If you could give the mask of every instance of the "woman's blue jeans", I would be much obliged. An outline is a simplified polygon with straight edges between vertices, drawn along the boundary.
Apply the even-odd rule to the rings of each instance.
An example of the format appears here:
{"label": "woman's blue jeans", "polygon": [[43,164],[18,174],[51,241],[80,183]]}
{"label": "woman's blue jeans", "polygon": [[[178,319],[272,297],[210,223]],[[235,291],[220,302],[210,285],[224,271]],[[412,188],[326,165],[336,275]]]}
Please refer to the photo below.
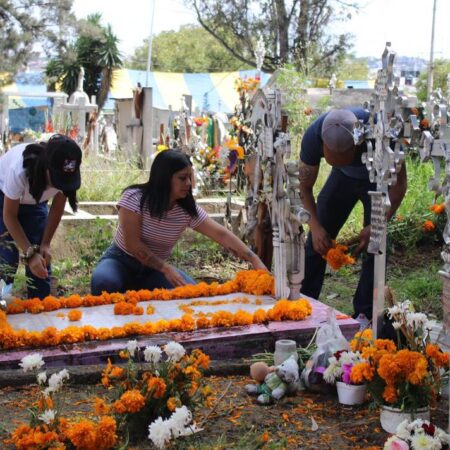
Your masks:
{"label": "woman's blue jeans", "polygon": [[[0,278],[4,279],[7,284],[12,283],[18,267],[19,261],[19,252],[3,221],[3,216],[4,194],[0,190]],[[48,218],[48,211],[47,202],[43,202],[35,205],[20,205],[18,212],[18,219],[28,239],[32,245],[40,245]],[[45,280],[37,277],[32,274],[28,266],[26,266],[26,271],[28,298],[33,298],[37,297],[42,299],[50,294],[50,284],[51,266],[48,267],[49,275]]]}
{"label": "woman's blue jeans", "polygon": [[[111,293],[116,292],[122,293],[128,290],[136,290],[143,289],[152,290],[158,288],[172,289],[174,287],[161,272],[150,268],[144,265],[135,258],[122,251],[117,245],[112,244],[105,252],[102,256],[92,275],[91,286],[91,291],[93,295],[99,295],[104,291]],[[197,284],[194,280],[181,270],[177,269],[188,284]]]}
{"label": "woman's blue jeans", "polygon": [[[331,172],[317,199],[317,214],[320,223],[328,233],[331,239],[335,239],[358,201],[362,202],[364,210],[364,226],[370,224],[371,208],[371,200],[368,191],[376,191],[376,185],[368,180],[361,180],[348,177],[335,167]],[[314,250],[311,233],[309,233],[306,244],[305,253],[305,275],[300,292],[318,300],[323,284],[326,266],[326,260]],[[367,253],[363,258],[359,282],[353,300],[355,317],[362,313],[368,318],[372,317],[373,288],[374,284],[374,255]]]}

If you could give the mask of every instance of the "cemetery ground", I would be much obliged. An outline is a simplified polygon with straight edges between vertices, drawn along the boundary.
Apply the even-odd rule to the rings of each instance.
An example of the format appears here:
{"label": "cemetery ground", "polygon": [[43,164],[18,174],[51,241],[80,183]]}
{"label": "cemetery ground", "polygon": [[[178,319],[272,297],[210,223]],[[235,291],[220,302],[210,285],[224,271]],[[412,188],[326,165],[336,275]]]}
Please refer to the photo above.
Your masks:
{"label": "cemetery ground", "polygon": [[[335,393],[302,392],[293,397],[286,397],[269,407],[256,404],[255,398],[247,395],[243,386],[251,381],[248,375],[249,360],[238,360],[228,364],[212,364],[210,375],[206,380],[216,394],[213,407],[199,410],[194,416],[196,421],[204,430],[196,435],[175,441],[173,448],[180,449],[317,449],[381,449],[388,436],[380,427],[378,409],[371,409],[370,404],[357,407],[347,407],[339,404]],[[439,246],[430,244],[413,249],[392,251],[389,260],[388,283],[399,300],[412,299],[418,309],[441,319],[440,298],[440,282],[436,274],[440,266]],[[191,232],[179,245],[174,253],[174,263],[193,274],[198,280],[223,282],[238,270],[245,269],[247,264],[238,262],[209,241]],[[100,383],[102,367],[70,367],[71,381],[65,391],[65,416],[87,416],[92,410],[92,397],[105,395],[105,389]],[[0,439],[5,439],[10,431],[20,422],[28,420],[29,411],[38,388],[31,377],[21,380],[26,384],[20,384],[20,374],[16,386],[2,387],[0,399]],[[337,272],[329,272],[326,277],[322,301],[348,314],[352,313],[351,299],[358,280],[359,266],[355,266]],[[72,292],[87,293],[89,272],[85,265],[74,265],[71,269],[72,277],[60,279],[58,289],[60,294]],[[431,420],[442,428],[447,428],[448,400],[442,399],[437,407],[431,409]],[[135,449],[154,449],[148,439],[130,445]],[[93,242],[85,236],[83,246],[93,248]],[[0,448],[13,449],[3,443]],[[67,276],[67,272],[59,271],[60,276]],[[98,239],[95,232],[91,238]]]}
{"label": "cemetery ground", "polygon": [[[339,404],[335,393],[302,392],[295,397],[286,397],[271,406],[258,406],[253,398],[244,393],[244,385],[251,381],[248,375],[249,360],[240,360],[220,365],[213,363],[207,381],[213,389],[216,399],[212,407],[199,410],[193,415],[196,421],[204,430],[193,436],[175,441],[173,448],[190,449],[381,449],[388,436],[380,427],[378,409],[370,409],[370,404],[358,407],[346,407]],[[438,320],[442,320],[441,290],[442,286],[438,273],[442,265],[440,257],[441,242],[439,231],[444,214],[439,218],[428,210],[435,199],[425,188],[431,169],[408,160],[408,169],[411,176],[407,195],[397,217],[391,222],[387,278],[387,283],[398,301],[411,300],[418,311],[426,313]],[[64,239],[58,245],[65,247],[54,261],[55,288],[58,295],[85,294],[89,292],[90,275],[96,261],[113,236],[116,223],[100,220],[68,229]],[[172,262],[198,280],[223,282],[247,266],[226,253],[215,244],[191,231],[180,241],[173,253]],[[11,449],[3,440],[20,421],[27,422],[37,388],[30,376],[27,380],[18,374],[10,385],[2,384],[0,400],[0,448]],[[65,416],[86,416],[93,408],[88,399],[106,392],[99,383],[102,367],[69,367],[71,381],[65,391]],[[353,314],[352,297],[358,281],[360,262],[337,272],[328,272],[320,300],[347,314]],[[92,191],[81,200],[116,200],[123,187],[135,181],[128,172],[127,177],[113,183],[107,176],[102,177],[114,190],[97,187],[94,176],[91,183],[83,184]],[[445,430],[448,422],[448,399],[442,399],[431,411],[431,420]],[[360,228],[361,211],[357,208],[339,240],[351,240]],[[423,220],[433,220],[436,224],[436,233],[425,232],[422,228]],[[145,440],[134,444],[129,448],[140,449],[152,449],[150,441]],[[18,284],[25,281],[19,277]]]}

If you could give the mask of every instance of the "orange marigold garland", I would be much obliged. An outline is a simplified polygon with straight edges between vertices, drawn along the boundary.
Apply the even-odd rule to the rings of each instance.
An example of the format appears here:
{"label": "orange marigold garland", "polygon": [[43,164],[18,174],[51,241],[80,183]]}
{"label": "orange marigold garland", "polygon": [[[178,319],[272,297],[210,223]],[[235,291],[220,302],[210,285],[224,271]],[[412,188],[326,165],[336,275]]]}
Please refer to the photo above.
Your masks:
{"label": "orange marigold garland", "polygon": [[[250,270],[238,272],[234,279],[221,284],[217,283],[200,283],[196,285],[181,286],[171,290],[163,289],[128,291],[124,294],[103,292],[100,296],[87,295],[83,297],[76,295],[58,298],[50,296],[43,301],[36,299],[22,300],[16,299],[7,306],[7,314],[16,314],[26,312],[35,314],[45,311],[55,310],[59,308],[74,308],[123,303],[135,305],[139,302],[153,300],[158,301],[217,296],[240,292],[256,295],[274,295],[274,283],[273,276],[265,270]],[[122,314],[131,309],[126,309],[122,304],[117,314]],[[126,312],[127,315],[135,313],[133,308],[132,312]]]}
{"label": "orange marigold garland", "polygon": [[302,299],[293,301],[281,299],[271,308],[267,310],[259,309],[253,313],[240,310],[235,313],[224,311],[217,311],[209,315],[200,315],[195,318],[190,314],[185,314],[179,319],[166,320],[162,319],[155,322],[148,322],[144,323],[132,322],[126,324],[122,327],[104,328],[96,328],[90,325],[79,327],[71,326],[59,331],[53,327],[49,327],[40,332],[21,330],[14,330],[7,321],[5,313],[0,310],[0,348],[9,349],[20,347],[35,347],[98,340],[105,340],[136,335],[151,335],[164,332],[192,331],[196,329],[203,329],[213,327],[228,327],[262,323],[269,321],[297,320],[303,320],[312,313],[312,307],[308,300]]}
{"label": "orange marigold garland", "polygon": [[346,253],[348,251],[348,247],[337,243],[333,240],[333,247],[330,248],[324,258],[329,266],[334,270],[338,270],[342,267],[346,265],[351,265],[355,263],[355,259]]}

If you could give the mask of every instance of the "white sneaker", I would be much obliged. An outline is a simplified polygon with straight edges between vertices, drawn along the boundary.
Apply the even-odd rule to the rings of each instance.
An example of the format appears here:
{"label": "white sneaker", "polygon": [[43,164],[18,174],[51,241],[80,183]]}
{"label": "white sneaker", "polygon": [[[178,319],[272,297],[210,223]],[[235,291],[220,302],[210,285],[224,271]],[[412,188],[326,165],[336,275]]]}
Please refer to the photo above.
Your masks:
{"label": "white sneaker", "polygon": [[355,319],[358,323],[359,321],[360,326],[359,330],[362,331],[368,328],[370,324],[370,322],[368,318],[362,313],[360,313]]}

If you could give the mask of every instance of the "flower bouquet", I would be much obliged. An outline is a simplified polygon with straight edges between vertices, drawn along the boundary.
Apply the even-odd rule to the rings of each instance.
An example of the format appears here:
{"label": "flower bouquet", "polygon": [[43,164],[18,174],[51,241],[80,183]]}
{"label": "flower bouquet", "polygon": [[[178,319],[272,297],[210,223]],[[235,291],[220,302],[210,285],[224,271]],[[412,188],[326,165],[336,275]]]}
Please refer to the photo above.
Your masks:
{"label": "flower bouquet", "polygon": [[396,433],[387,440],[384,446],[384,450],[399,450],[434,449],[432,450],[448,449],[450,442],[450,435],[446,433],[441,429],[426,421],[418,419],[411,422],[407,420],[400,423],[396,429]]}
{"label": "flower bouquet", "polygon": [[356,379],[351,377],[353,369],[356,365],[364,362],[364,360],[359,352],[340,350],[327,360],[329,364],[323,375],[324,380],[328,383],[332,384],[336,384],[338,394],[339,402],[343,404],[350,405],[360,404],[364,402],[366,391],[366,385],[363,379],[361,378]]}
{"label": "flower bouquet", "polygon": [[442,370],[448,370],[449,354],[442,352],[436,344],[431,343],[429,334],[430,325],[426,315],[414,312],[410,302],[403,302],[388,309],[388,314],[397,333],[397,343],[391,340],[383,339],[373,339],[370,329],[357,334],[351,345],[353,351],[360,351],[362,356],[366,361],[355,365],[351,375],[352,380],[357,381],[364,380],[368,382],[368,389],[376,403],[382,407],[380,419],[383,427],[387,432],[394,432],[398,424],[409,416],[414,416],[429,420],[429,407],[436,399],[441,388]]}

